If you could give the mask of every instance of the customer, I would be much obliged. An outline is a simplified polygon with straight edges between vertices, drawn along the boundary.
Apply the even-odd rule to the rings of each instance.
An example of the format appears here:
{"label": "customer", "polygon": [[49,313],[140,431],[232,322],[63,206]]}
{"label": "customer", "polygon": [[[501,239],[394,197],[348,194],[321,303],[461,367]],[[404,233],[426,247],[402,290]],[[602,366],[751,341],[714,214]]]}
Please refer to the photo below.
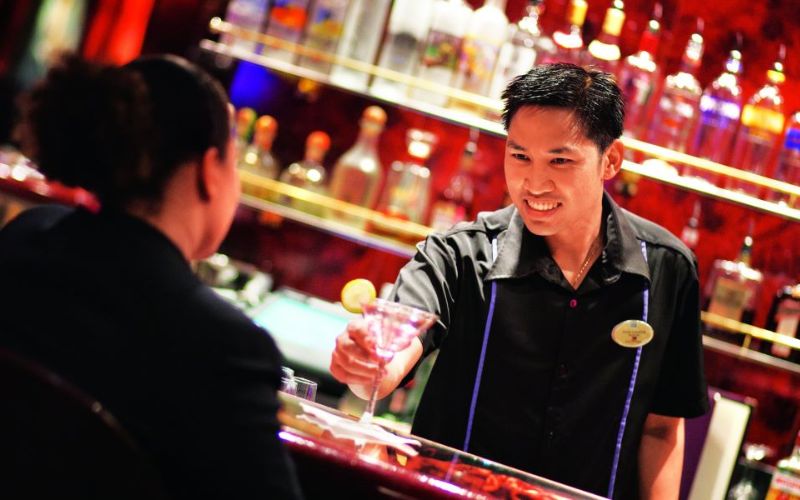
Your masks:
{"label": "customer", "polygon": [[194,276],[188,262],[212,255],[229,229],[239,196],[235,143],[231,135],[231,108],[223,88],[205,72],[181,58],[166,56],[141,58],[123,67],[100,66],[67,55],[29,94],[22,104],[21,136],[24,150],[49,179],[93,192],[103,206],[99,212],[53,206],[35,208],[23,213],[0,232],[0,305],[0,345],[47,366],[101,402],[124,426],[152,458],[173,498],[295,498],[300,492],[289,459],[278,438],[277,393],[282,359],[272,339],[239,311],[222,300]]}
{"label": "customer", "polygon": [[[393,294],[396,301],[436,313],[441,321],[389,364],[381,393],[386,394],[403,381],[421,358],[439,348],[439,353],[414,420],[413,433],[610,498],[678,498],[683,454],[683,418],[701,415],[708,409],[699,328],[698,279],[694,255],[668,231],[617,206],[602,186],[620,170],[624,150],[620,140],[624,115],[621,94],[611,75],[567,64],[538,66],[513,81],[505,91],[504,124],[508,134],[503,168],[513,206],[479,215],[477,220],[429,237],[399,275]],[[353,322],[338,339],[331,363],[331,373],[362,396],[375,371],[374,357],[369,354],[370,339],[360,322]]]}

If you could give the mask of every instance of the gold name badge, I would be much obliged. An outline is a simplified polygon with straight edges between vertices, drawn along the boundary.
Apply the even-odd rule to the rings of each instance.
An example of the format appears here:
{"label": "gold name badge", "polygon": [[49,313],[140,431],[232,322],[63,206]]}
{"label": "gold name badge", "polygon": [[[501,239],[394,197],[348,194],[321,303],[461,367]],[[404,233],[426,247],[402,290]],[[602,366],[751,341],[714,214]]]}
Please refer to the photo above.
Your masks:
{"label": "gold name badge", "polygon": [[616,325],[612,330],[611,335],[613,340],[621,346],[629,348],[637,348],[645,345],[653,339],[654,331],[652,327],[646,322],[639,320],[626,320]]}

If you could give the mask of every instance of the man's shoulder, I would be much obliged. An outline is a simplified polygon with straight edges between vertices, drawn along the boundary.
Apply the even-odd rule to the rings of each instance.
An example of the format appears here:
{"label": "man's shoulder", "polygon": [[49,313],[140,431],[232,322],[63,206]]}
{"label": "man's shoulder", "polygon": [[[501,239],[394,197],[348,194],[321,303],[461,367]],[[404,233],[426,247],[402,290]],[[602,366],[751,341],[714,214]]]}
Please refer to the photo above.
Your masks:
{"label": "man's shoulder", "polygon": [[623,214],[636,232],[637,238],[651,246],[661,248],[685,260],[696,275],[696,259],[692,251],[677,237],[664,227],[658,224],[625,209],[620,209]]}

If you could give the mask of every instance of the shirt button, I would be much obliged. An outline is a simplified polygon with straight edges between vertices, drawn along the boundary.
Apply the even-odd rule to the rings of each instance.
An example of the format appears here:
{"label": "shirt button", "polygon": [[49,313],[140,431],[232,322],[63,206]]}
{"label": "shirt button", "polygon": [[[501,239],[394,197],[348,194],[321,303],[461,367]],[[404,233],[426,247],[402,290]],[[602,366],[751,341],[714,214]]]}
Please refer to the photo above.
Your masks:
{"label": "shirt button", "polygon": [[570,308],[574,308],[573,309],[577,307],[577,299],[574,298],[570,300],[569,304]]}
{"label": "shirt button", "polygon": [[559,377],[564,378],[568,375],[569,371],[567,365],[563,363],[558,365],[558,373]]}
{"label": "shirt button", "polygon": [[547,432],[547,439],[549,440],[553,440],[555,436],[555,431],[551,430]]}

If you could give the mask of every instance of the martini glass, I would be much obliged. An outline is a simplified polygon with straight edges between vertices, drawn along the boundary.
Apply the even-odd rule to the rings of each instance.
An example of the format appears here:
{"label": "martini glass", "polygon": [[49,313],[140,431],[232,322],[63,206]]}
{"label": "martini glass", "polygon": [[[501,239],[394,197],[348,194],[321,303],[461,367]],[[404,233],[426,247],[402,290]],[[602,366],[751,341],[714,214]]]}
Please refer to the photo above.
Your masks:
{"label": "martini glass", "polygon": [[402,304],[381,299],[376,299],[371,302],[363,305],[363,314],[367,324],[367,328],[375,343],[375,352],[378,357],[379,369],[374,379],[368,403],[360,421],[366,424],[370,423],[374,414],[378,390],[382,377],[383,369],[393,358],[396,353],[408,347],[414,338],[426,330],[437,320],[438,316],[434,314]]}

